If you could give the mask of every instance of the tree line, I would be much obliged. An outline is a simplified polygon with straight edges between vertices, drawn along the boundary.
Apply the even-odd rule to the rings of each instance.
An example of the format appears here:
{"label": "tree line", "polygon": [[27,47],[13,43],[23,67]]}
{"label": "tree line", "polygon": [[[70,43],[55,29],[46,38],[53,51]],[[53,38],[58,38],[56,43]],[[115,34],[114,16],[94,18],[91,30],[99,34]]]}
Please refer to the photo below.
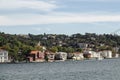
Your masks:
{"label": "tree line", "polygon": [[[38,35],[30,34],[23,35],[9,34],[5,34],[4,32],[0,32],[0,47],[1,49],[5,49],[9,51],[9,56],[10,56],[16,60],[22,61],[26,59],[26,57],[32,49],[33,50],[41,50],[42,52],[42,47],[38,46],[37,45],[39,41],[40,43],[40,45],[44,46],[48,49],[47,50],[53,51],[51,52],[61,51],[69,53],[72,53],[77,51],[82,52],[82,50],[83,49],[79,48],[78,43],[85,43],[90,44],[89,47],[90,48],[92,48],[94,50],[106,50],[104,49],[112,50],[113,47],[120,47],[120,37],[119,35],[105,34],[101,34],[89,33],[81,34],[79,33],[71,35],[59,34],[44,34],[46,33]],[[104,44],[103,45],[103,46],[100,45]],[[90,45],[95,45],[93,46]],[[120,48],[119,51],[120,53]]]}

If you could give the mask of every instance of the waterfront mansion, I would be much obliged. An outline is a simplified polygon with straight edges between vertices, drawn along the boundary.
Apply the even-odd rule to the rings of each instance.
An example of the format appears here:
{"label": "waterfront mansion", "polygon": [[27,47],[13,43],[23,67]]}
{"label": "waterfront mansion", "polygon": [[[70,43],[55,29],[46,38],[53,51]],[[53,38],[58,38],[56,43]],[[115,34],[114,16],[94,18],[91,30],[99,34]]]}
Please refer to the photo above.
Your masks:
{"label": "waterfront mansion", "polygon": [[0,49],[0,63],[7,62],[8,62],[8,51]]}

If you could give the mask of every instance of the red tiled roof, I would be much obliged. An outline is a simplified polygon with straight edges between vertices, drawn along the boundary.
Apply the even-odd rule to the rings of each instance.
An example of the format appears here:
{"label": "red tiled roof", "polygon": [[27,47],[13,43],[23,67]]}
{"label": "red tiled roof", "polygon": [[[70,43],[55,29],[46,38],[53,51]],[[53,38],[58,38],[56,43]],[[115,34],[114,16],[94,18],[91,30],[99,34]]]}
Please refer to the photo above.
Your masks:
{"label": "red tiled roof", "polygon": [[31,51],[30,54],[36,54],[40,51]]}

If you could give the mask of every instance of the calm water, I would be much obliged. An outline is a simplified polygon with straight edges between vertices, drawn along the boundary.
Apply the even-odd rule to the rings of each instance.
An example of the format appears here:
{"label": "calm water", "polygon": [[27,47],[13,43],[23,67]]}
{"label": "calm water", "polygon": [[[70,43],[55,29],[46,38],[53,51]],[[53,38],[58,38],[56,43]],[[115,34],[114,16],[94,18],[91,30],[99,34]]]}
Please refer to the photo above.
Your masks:
{"label": "calm water", "polygon": [[46,63],[31,63],[15,64],[0,64],[0,80],[120,80],[120,59],[105,59],[107,60],[97,61],[93,60],[87,61],[89,60],[83,61],[70,61],[62,62]]}

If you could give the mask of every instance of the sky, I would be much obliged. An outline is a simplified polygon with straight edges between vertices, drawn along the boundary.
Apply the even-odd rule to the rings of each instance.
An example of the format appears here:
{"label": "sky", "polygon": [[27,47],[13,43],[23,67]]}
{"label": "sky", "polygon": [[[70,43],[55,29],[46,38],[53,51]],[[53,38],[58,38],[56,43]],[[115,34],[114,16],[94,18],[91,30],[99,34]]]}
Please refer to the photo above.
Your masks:
{"label": "sky", "polygon": [[90,33],[105,34],[103,33],[109,34],[120,29],[120,4],[120,0],[0,0],[0,32],[3,32],[13,34],[29,34],[27,33],[36,34],[41,34],[45,33],[50,34],[66,34],[70,35],[72,34],[79,33],[83,34],[86,33]]}

